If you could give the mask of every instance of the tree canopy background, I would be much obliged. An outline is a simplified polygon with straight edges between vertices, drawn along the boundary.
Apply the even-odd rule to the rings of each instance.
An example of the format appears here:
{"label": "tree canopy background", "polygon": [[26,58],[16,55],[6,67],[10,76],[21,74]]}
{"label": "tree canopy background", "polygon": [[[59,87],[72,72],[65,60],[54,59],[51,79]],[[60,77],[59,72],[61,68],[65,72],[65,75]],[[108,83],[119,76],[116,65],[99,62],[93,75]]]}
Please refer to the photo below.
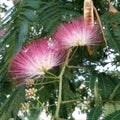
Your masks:
{"label": "tree canopy background", "polygon": [[[26,117],[30,120],[37,120],[39,115],[44,108],[47,113],[54,117],[56,110],[56,105],[58,97],[58,92],[59,82],[54,80],[50,78],[40,78],[40,80],[35,82],[33,88],[37,89],[36,96],[37,99],[33,99],[27,100],[25,94],[25,89],[29,89],[25,85],[19,86],[21,87],[16,87],[13,85],[13,81],[9,73],[8,73],[10,61],[14,54],[20,50],[22,46],[32,40],[36,40],[42,37],[51,37],[52,34],[61,23],[83,16],[83,6],[84,0],[19,0],[14,0],[14,6],[8,10],[2,8],[0,9],[5,10],[5,15],[0,21],[0,31],[6,30],[5,34],[0,37],[0,120],[8,120],[13,117],[16,120],[25,120],[17,114],[21,107],[21,103],[29,103],[29,111],[24,113],[24,117]],[[66,69],[63,76],[62,95],[62,101],[59,114],[60,119],[73,119],[72,114],[76,106],[80,108],[81,112],[87,114],[87,120],[119,120],[120,118],[120,70],[119,72],[120,64],[120,4],[120,0],[111,0],[112,7],[117,11],[115,12],[110,7],[108,0],[93,0],[95,8],[96,8],[102,24],[105,36],[104,36],[107,40],[108,48],[106,48],[105,43],[94,47],[94,53],[90,56],[86,47],[79,47],[72,50],[73,56]],[[58,76],[61,69],[61,67],[58,67],[51,70],[50,72]],[[95,18],[97,22],[97,18],[95,17]]]}

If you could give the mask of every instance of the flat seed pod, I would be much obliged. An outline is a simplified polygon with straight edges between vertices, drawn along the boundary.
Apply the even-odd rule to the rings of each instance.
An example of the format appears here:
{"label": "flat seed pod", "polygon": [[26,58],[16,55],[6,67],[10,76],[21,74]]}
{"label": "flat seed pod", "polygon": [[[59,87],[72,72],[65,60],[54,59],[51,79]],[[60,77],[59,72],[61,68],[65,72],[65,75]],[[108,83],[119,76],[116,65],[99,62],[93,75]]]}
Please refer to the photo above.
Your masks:
{"label": "flat seed pod", "polygon": [[94,19],[93,6],[93,1],[91,0],[84,0],[84,20],[85,18],[88,22],[87,21],[88,25],[90,25],[92,28],[94,25]]}
{"label": "flat seed pod", "polygon": [[116,13],[118,12],[116,8],[110,3],[110,0],[108,0],[109,8],[110,16],[111,16]]}
{"label": "flat seed pod", "polygon": [[[94,26],[94,19],[93,6],[93,1],[91,0],[84,0],[84,19],[86,19],[88,25],[92,27]],[[93,52],[93,50],[91,46],[87,46],[88,52],[91,56]]]}

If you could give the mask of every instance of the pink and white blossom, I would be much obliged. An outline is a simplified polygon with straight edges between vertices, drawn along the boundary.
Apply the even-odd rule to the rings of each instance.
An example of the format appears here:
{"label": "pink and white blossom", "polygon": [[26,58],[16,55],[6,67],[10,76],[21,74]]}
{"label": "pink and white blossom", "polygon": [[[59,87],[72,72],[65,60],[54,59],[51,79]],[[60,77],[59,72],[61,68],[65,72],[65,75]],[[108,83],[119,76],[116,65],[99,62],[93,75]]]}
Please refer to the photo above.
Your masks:
{"label": "pink and white blossom", "polygon": [[53,40],[48,41],[47,39],[42,39],[42,38],[37,41],[33,41],[28,44],[21,49],[14,57],[11,62],[10,69],[10,71],[9,71],[13,76],[16,79],[20,79],[20,82],[24,82],[23,78],[24,79],[29,79],[36,76],[40,76],[46,74],[44,73],[56,66],[58,66],[63,63],[65,58],[66,52],[65,50],[61,49],[60,48],[59,44],[57,43]]}
{"label": "pink and white blossom", "polygon": [[8,30],[4,29],[0,31],[0,37],[2,37],[7,31]]}
{"label": "pink and white blossom", "polygon": [[60,41],[62,45],[68,48],[71,47],[80,46],[91,45],[95,45],[99,43],[101,41],[97,41],[98,37],[98,33],[97,33],[98,31],[96,27],[96,26],[91,27],[89,26],[88,25],[86,20],[81,17],[81,18],[74,19],[70,22],[65,23],[60,25],[56,31],[55,32],[53,36],[56,40]]}

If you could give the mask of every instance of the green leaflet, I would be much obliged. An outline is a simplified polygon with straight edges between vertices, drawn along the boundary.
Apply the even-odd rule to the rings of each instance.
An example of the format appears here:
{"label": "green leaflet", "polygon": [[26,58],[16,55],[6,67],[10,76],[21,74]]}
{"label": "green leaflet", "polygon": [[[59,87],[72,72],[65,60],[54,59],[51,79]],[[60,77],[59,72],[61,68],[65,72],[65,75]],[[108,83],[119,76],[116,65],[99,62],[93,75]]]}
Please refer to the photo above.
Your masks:
{"label": "green leaflet", "polygon": [[3,120],[8,120],[10,118],[16,118],[17,116],[18,111],[22,102],[24,101],[24,95],[25,95],[24,91],[25,93],[24,88],[25,90],[24,86],[22,86],[18,88],[14,91],[12,93],[10,96],[2,106],[0,109],[0,119]]}
{"label": "green leaflet", "polygon": [[120,110],[120,105],[119,101],[114,102],[116,103],[106,103],[103,108],[103,114],[104,118],[105,118],[111,114],[112,114],[117,111]]}
{"label": "green leaflet", "polygon": [[96,108],[91,109],[91,110],[87,115],[87,120],[99,120],[99,118],[102,112],[102,110],[101,106],[97,105],[99,106],[94,107]]}
{"label": "green leaflet", "polygon": [[118,110],[110,114],[106,117],[102,120],[119,120],[120,118],[120,110]]}

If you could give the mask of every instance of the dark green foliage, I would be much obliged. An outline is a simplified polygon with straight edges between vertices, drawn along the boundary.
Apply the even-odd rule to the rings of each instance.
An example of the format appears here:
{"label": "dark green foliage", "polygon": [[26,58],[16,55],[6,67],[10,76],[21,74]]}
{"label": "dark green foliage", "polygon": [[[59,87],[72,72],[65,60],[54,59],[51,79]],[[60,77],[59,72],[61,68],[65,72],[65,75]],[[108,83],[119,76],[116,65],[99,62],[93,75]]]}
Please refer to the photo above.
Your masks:
{"label": "dark green foliage", "polygon": [[2,120],[8,120],[10,118],[16,118],[17,116],[17,114],[21,104],[21,102],[23,102],[25,98],[24,97],[25,95],[24,88],[25,90],[24,86],[22,86],[13,91],[9,98],[8,97],[3,105],[1,105],[0,114],[1,117],[0,118]]}
{"label": "dark green foliage", "polygon": [[[7,120],[10,118],[15,118],[15,120],[19,120],[24,119],[16,115],[20,109],[21,103],[26,101],[30,103],[30,107],[29,112],[24,114],[29,120],[36,120],[44,108],[48,114],[55,115],[57,105],[56,104],[58,97],[58,92],[59,82],[58,78],[51,78],[54,77],[47,72],[46,77],[42,77],[36,81],[34,87],[37,91],[36,96],[38,97],[37,100],[32,99],[31,101],[25,99],[25,87],[23,86],[17,88],[12,84],[14,84],[12,78],[8,72],[10,67],[9,64],[14,54],[20,50],[22,46],[32,40],[36,40],[41,37],[50,37],[60,24],[78,17],[83,16],[83,0],[21,0],[13,6],[11,9],[7,10],[4,18],[0,22],[0,30],[6,29],[7,31],[4,36],[0,37],[0,120]],[[70,60],[68,65],[65,70],[63,77],[62,94],[62,100],[60,108],[59,117],[62,119],[68,119],[72,120],[72,113],[76,106],[79,107],[82,113],[87,113],[87,120],[99,120],[101,116],[107,115],[101,119],[109,120],[119,120],[120,116],[120,112],[119,109],[113,110],[113,107],[109,110],[113,112],[108,112],[106,106],[112,105],[116,102],[115,106],[120,103],[120,77],[119,72],[115,69],[111,71],[107,69],[102,71],[96,69],[97,66],[104,68],[111,63],[111,67],[116,65],[116,68],[120,66],[120,14],[119,12],[111,16],[108,10],[108,4],[106,0],[93,0],[94,4],[97,9],[102,23],[109,48],[108,50],[105,50],[105,46],[104,42],[97,46],[93,47],[94,53],[91,55],[88,54],[87,47],[79,47],[72,49],[70,56]],[[63,67],[57,67],[49,71],[49,72],[58,76],[62,68]],[[108,62],[104,61],[112,54],[115,54],[115,58]],[[120,10],[119,4],[120,0],[118,3],[113,0],[111,0],[117,9]],[[115,53],[119,53],[117,57]],[[95,16],[96,22],[97,20]]]}
{"label": "dark green foliage", "polygon": [[[103,17],[103,19],[105,23],[106,31],[105,31],[107,38],[106,36],[109,45],[111,49],[112,47],[116,52],[120,53],[120,46],[119,48],[120,44],[120,39],[119,41],[120,36],[119,31],[120,33],[120,13],[119,12],[117,13],[111,17],[110,18],[109,13],[105,14]],[[110,19],[108,20],[104,18],[106,18]]]}
{"label": "dark green foliage", "polygon": [[92,109],[91,110],[88,114],[87,116],[87,120],[99,120],[100,116],[102,112],[102,109],[100,105],[98,106],[97,106]]}
{"label": "dark green foliage", "polygon": [[120,110],[118,111],[116,111],[104,118],[104,120],[119,120],[120,116]]}

